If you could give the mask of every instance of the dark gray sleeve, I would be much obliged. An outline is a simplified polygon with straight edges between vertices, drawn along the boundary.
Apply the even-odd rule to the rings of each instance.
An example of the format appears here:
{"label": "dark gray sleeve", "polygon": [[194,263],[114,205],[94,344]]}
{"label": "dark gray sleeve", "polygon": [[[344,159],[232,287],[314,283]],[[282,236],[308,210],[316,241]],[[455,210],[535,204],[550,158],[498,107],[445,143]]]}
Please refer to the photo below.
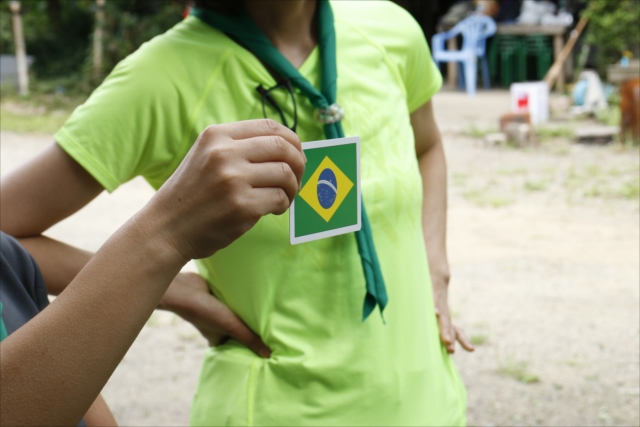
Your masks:
{"label": "dark gray sleeve", "polygon": [[9,335],[33,318],[48,305],[47,293],[40,270],[30,254],[12,237],[0,232],[0,300],[3,304],[2,317]]}

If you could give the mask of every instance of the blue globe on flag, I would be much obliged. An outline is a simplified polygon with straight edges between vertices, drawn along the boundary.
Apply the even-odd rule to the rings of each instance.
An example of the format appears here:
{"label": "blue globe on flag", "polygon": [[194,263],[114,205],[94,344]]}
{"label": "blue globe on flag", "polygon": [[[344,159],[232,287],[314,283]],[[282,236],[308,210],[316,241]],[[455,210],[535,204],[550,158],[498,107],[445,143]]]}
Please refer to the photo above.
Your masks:
{"label": "blue globe on flag", "polygon": [[317,193],[318,201],[324,209],[329,209],[334,203],[336,199],[338,191],[337,186],[337,179],[335,173],[330,168],[326,168],[319,175],[317,183]]}

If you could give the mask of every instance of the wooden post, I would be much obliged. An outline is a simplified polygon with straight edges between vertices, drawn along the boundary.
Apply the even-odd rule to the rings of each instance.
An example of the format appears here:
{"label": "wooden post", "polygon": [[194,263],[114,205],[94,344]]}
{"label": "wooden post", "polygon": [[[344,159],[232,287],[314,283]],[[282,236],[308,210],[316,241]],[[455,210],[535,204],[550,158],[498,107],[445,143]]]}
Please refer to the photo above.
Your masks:
{"label": "wooden post", "polygon": [[[458,61],[447,62],[447,71],[448,79],[447,77],[449,87],[455,91],[457,88]],[[457,41],[455,37],[447,40],[447,49],[451,51],[458,50],[457,45]]]}
{"label": "wooden post", "polygon": [[22,23],[20,11],[21,7],[20,1],[9,1],[9,7],[12,14],[12,20],[17,68],[19,95],[28,95],[28,84],[29,86],[27,63]]}
{"label": "wooden post", "polygon": [[[560,58],[563,48],[564,41],[562,35],[555,35],[553,39],[554,60]],[[564,63],[562,63],[558,72],[557,77],[557,89],[560,93],[564,93],[565,81],[565,74]]]}
{"label": "wooden post", "polygon": [[96,0],[95,26],[94,30],[93,45],[93,79],[96,80],[100,78],[102,70],[102,55],[103,51],[102,47],[102,43],[104,20],[104,12],[105,0]]}
{"label": "wooden post", "polygon": [[556,55],[554,63],[544,78],[551,90],[557,79],[558,82],[558,88],[560,91],[564,90],[564,71],[563,67],[565,61],[570,54],[579,37],[587,24],[589,20],[585,17],[582,17],[578,23],[575,29],[571,31],[569,39],[566,44],[562,47],[562,39],[554,38],[554,54]]}

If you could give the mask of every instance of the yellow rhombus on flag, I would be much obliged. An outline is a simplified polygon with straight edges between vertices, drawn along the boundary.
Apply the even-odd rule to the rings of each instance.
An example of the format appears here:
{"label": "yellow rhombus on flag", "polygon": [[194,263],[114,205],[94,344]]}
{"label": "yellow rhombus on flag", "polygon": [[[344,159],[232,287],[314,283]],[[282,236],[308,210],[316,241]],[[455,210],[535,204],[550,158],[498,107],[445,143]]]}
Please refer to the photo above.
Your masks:
{"label": "yellow rhombus on flag", "polygon": [[[352,181],[342,172],[327,155],[322,161],[313,174],[299,193],[300,197],[306,202],[328,223],[334,214],[340,206],[354,185]],[[327,169],[331,170],[335,175],[337,183],[336,187],[336,198],[330,207],[324,208],[320,203],[317,190],[320,179],[320,174]]]}

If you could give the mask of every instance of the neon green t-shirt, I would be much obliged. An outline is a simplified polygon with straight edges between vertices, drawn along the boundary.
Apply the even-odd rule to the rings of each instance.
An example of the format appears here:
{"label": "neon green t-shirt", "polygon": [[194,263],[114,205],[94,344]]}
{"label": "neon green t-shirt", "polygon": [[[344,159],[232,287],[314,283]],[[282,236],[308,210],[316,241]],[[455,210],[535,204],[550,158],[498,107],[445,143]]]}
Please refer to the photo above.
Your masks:
{"label": "neon green t-shirt", "polygon": [[[390,2],[334,2],[338,73],[338,103],[346,109],[343,125],[346,136],[361,136],[362,191],[389,296],[385,325],[377,314],[361,322],[364,278],[353,234],[292,246],[288,243],[289,215],[263,217],[254,228],[223,251],[197,264],[214,293],[256,331],[273,351],[271,359],[262,359],[234,340],[206,352],[191,415],[193,425],[464,425],[467,395],[451,358],[440,344],[422,230],[422,189],[409,114],[427,102],[439,89],[443,80],[433,62],[421,29],[408,13]],[[56,136],[56,141],[109,191],[140,174],[158,189],[179,164],[199,134],[208,125],[263,117],[257,86],[272,87],[276,81],[251,53],[197,19],[190,17],[123,60],[83,106],[79,107]],[[298,94],[298,134],[303,142],[324,139],[310,102]],[[316,88],[320,86],[319,54],[316,48],[299,70]]]}

